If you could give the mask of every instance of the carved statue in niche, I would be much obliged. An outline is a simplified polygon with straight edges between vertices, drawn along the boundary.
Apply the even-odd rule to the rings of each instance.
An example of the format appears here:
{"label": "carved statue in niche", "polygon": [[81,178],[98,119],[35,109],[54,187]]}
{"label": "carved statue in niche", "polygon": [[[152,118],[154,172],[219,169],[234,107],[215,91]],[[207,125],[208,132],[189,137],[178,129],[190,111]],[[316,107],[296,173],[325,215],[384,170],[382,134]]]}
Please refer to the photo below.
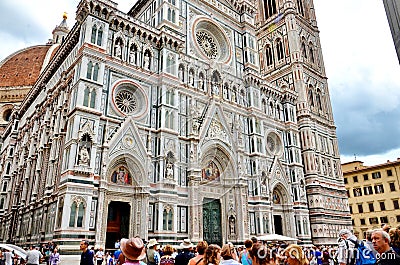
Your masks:
{"label": "carved statue in niche", "polygon": [[142,66],[146,69],[150,70],[150,59],[149,52],[146,51],[144,55],[144,66]]}
{"label": "carved statue in niche", "polygon": [[216,82],[214,82],[213,85],[213,94],[217,96],[219,96],[219,84]]}
{"label": "carved statue in niche", "polygon": [[179,81],[183,81],[182,82],[184,81],[183,68],[181,67],[179,67],[178,74]]}
{"label": "carved statue in niche", "polygon": [[90,164],[90,155],[88,151],[88,148],[84,146],[82,146],[79,153],[79,165],[89,166]]}
{"label": "carved statue in niche", "polygon": [[121,47],[119,43],[117,43],[115,49],[115,56],[119,58],[121,58],[122,54],[122,52]]}
{"label": "carved statue in niche", "polygon": [[234,235],[236,234],[235,231],[235,217],[231,215],[229,218],[229,229],[230,235]]}
{"label": "carved statue in niche", "polygon": [[172,179],[172,180],[174,179],[173,168],[173,163],[171,162],[167,162],[166,169],[166,179]]}
{"label": "carved statue in niche", "polygon": [[194,85],[194,75],[193,71],[190,71],[189,74],[189,85],[192,86]]}
{"label": "carved statue in niche", "polygon": [[203,90],[204,90],[204,77],[205,76],[201,75],[199,77],[199,88]]}
{"label": "carved statue in niche", "polygon": [[137,52],[133,47],[130,52],[130,56],[129,54],[130,59],[130,63],[135,65],[137,64],[136,60],[137,56]]}

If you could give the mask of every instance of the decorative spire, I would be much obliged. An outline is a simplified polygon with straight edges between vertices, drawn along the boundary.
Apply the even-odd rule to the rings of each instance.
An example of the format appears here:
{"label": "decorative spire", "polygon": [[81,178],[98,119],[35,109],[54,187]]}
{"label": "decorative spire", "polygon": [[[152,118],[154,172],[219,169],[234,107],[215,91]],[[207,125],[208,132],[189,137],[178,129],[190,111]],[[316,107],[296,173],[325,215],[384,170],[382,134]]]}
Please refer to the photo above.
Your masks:
{"label": "decorative spire", "polygon": [[52,33],[53,35],[53,39],[48,42],[50,43],[62,43],[65,38],[69,32],[69,29],[67,23],[67,19],[68,17],[66,12],[64,12],[63,15],[63,19],[60,25],[56,26],[53,31]]}
{"label": "decorative spire", "polygon": [[68,17],[66,12],[64,12],[63,15],[63,19],[59,26],[57,27],[68,28],[67,21],[67,19]]}

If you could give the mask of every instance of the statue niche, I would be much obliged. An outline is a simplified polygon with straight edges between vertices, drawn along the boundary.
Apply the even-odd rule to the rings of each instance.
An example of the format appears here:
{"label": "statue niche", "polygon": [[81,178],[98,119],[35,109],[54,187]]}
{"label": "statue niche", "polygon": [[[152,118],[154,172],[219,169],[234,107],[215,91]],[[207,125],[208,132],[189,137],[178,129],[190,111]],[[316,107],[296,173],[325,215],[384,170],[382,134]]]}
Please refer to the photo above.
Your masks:
{"label": "statue niche", "polygon": [[85,166],[90,166],[90,160],[91,156],[90,156],[92,144],[92,141],[90,135],[87,133],[85,133],[82,137],[79,144],[78,161],[78,165]]}
{"label": "statue niche", "polygon": [[165,178],[167,179],[174,180],[174,166],[175,158],[173,153],[172,152],[168,152],[167,154],[166,161]]}

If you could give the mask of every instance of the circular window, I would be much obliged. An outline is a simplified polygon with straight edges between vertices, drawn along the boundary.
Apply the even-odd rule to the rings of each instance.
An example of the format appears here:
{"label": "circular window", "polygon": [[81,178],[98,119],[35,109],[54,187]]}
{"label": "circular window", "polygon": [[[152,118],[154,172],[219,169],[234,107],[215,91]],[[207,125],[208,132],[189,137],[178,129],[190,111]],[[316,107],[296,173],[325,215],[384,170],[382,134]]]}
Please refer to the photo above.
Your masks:
{"label": "circular window", "polygon": [[267,136],[266,140],[266,144],[268,152],[273,155],[280,155],[283,153],[283,149],[282,142],[278,134],[274,133],[275,132],[270,132]]}
{"label": "circular window", "polygon": [[231,48],[230,43],[226,35],[221,28],[212,21],[208,19],[204,18],[199,18],[194,22],[193,39],[195,40],[195,44],[200,55],[205,58],[211,60],[215,60],[226,63],[230,60],[231,56]]}
{"label": "circular window", "polygon": [[138,117],[146,113],[148,104],[147,103],[147,98],[143,90],[136,84],[130,81],[121,81],[115,85],[112,94],[112,100],[114,108],[117,112],[123,115],[127,116],[131,116]]}
{"label": "circular window", "polygon": [[196,38],[197,42],[202,50],[208,58],[213,59],[217,58],[218,52],[218,50],[216,42],[212,35],[211,35],[205,31],[198,31],[196,34]]}
{"label": "circular window", "polygon": [[132,91],[126,90],[122,90],[118,91],[115,97],[115,102],[117,106],[118,109],[122,112],[126,114],[130,114],[134,112],[137,108],[137,100],[135,96]]}

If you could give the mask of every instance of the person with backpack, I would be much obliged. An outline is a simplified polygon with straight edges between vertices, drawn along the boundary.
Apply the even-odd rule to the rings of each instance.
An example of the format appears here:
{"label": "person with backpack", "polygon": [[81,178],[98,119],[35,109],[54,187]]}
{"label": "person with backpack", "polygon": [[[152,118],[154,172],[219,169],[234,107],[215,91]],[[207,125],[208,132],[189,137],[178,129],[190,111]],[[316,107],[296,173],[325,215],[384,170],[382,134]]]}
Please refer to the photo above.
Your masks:
{"label": "person with backpack", "polygon": [[160,265],[174,265],[175,263],[175,258],[171,256],[174,252],[174,248],[170,245],[166,245],[163,249],[163,254],[160,259]]}
{"label": "person with backpack", "polygon": [[346,229],[344,229],[346,233],[341,237],[344,239],[344,243],[347,249],[347,263],[345,264],[352,265],[370,265],[375,264],[376,260],[375,256],[371,250],[367,247],[365,245],[363,241],[357,240],[357,238],[353,235],[352,235],[350,231]]}
{"label": "person with backpack", "polygon": [[245,248],[240,254],[239,257],[239,262],[244,265],[252,265],[252,261],[250,255],[249,257],[249,253],[251,250],[253,245],[253,241],[251,240],[247,240],[244,242]]}
{"label": "person with backpack", "polygon": [[209,244],[205,241],[199,241],[196,248],[197,250],[197,256],[194,256],[196,257],[190,259],[188,265],[201,265],[204,257],[205,250],[207,249],[208,245]]}
{"label": "person with backpack", "polygon": [[355,243],[353,243],[353,241],[357,241],[357,237],[350,232],[351,231],[347,229],[343,229],[339,231],[339,235],[338,235],[341,240],[339,240],[338,245],[337,259],[339,265],[355,265],[355,258],[356,258],[354,254],[356,248],[355,247]]}
{"label": "person with backpack", "polygon": [[159,265],[160,257],[158,250],[159,248],[159,244],[156,239],[150,239],[147,245],[147,249],[146,253],[147,263],[149,265]]}

